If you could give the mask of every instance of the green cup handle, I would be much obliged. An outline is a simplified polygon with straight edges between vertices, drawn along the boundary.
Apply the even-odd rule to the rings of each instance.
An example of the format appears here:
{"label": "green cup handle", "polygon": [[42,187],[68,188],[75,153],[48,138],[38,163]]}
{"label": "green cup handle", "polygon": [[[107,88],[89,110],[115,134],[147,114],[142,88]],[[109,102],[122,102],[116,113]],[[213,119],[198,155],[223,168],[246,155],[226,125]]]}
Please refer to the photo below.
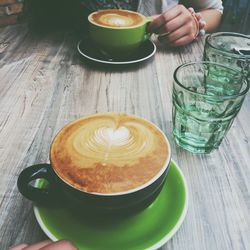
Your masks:
{"label": "green cup handle", "polygon": [[[147,40],[151,37],[152,33],[147,32],[147,33],[144,34],[143,42]],[[146,27],[147,29],[148,26],[152,21],[153,20],[152,17],[146,17],[146,23],[145,21]]]}

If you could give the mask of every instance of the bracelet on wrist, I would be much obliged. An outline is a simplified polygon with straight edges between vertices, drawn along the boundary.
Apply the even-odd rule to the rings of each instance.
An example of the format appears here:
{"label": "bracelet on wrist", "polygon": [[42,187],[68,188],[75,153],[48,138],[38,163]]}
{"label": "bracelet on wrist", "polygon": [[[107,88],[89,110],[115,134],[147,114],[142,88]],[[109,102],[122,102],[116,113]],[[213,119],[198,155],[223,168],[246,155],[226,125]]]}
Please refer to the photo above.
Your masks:
{"label": "bracelet on wrist", "polygon": [[192,16],[193,17],[196,24],[196,29],[197,27],[196,33],[194,39],[195,39],[199,36],[204,36],[205,34],[206,33],[204,27],[205,29],[206,24],[205,20],[202,17],[200,13],[196,13],[192,7],[191,7],[187,9],[189,10],[189,11]]}

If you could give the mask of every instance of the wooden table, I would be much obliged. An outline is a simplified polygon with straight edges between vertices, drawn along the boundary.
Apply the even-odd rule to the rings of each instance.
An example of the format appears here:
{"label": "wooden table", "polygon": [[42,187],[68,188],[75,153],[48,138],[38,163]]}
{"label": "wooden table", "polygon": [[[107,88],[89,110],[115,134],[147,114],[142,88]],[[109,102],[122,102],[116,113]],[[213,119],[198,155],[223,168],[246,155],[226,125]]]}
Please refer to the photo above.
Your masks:
{"label": "wooden table", "polygon": [[189,189],[189,210],[183,225],[177,233],[168,243],[164,245],[163,249],[192,250],[199,250],[250,249],[250,128],[250,95],[246,97],[244,104],[230,131],[218,150],[208,155],[194,155],[176,146],[172,134],[171,102],[172,80],[173,71],[180,64],[184,62],[201,59],[203,51],[203,41],[201,40],[183,48],[174,50],[159,48],[154,57],[146,62],[128,67],[115,68],[107,67],[99,67],[82,62],[76,50],[76,45],[79,38],[71,31],[31,32],[25,24],[0,29],[0,215],[0,249],[4,250],[10,246],[22,242],[32,243],[46,238],[35,219],[32,208],[32,204],[18,192],[16,183],[19,173],[28,166],[37,163],[49,162],[48,155],[51,140],[59,129],[67,123],[83,115],[99,112],[114,111],[123,111],[141,116],[152,121],[160,127],[170,139],[172,147],[172,158],[178,163],[186,178]]}

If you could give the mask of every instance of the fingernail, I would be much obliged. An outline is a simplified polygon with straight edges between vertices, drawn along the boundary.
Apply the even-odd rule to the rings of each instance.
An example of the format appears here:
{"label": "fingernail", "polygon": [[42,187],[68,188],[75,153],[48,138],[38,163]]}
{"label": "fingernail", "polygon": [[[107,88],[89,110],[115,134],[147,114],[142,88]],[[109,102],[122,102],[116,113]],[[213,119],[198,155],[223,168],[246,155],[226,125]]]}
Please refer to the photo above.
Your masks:
{"label": "fingernail", "polygon": [[192,13],[194,13],[194,9],[191,7],[187,9]]}

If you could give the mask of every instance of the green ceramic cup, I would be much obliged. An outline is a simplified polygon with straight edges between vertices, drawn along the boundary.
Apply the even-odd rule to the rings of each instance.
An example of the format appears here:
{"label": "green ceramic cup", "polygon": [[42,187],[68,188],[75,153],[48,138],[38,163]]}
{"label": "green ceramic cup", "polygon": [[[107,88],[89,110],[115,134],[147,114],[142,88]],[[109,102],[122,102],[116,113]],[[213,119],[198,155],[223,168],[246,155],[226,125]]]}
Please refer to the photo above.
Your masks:
{"label": "green ceramic cup", "polygon": [[146,17],[141,14],[140,13],[126,10],[108,9],[109,10],[100,10],[92,13],[88,16],[89,26],[89,31],[90,37],[95,44],[98,49],[105,55],[112,58],[119,59],[128,57],[137,50],[142,43],[149,39],[151,34],[147,32],[147,26],[153,20],[149,17]]}

